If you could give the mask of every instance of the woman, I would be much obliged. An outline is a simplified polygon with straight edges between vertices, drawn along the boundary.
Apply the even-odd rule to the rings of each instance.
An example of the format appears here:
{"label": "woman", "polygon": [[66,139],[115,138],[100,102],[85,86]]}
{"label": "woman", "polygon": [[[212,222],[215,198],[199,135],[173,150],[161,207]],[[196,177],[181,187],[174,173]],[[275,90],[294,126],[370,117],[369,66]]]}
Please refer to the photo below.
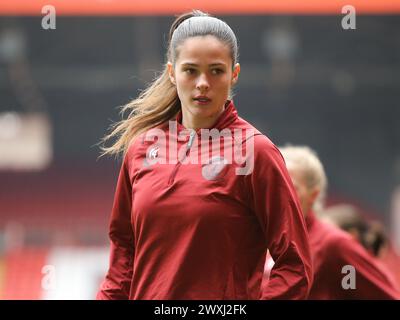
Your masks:
{"label": "woman", "polygon": [[[130,111],[129,118],[120,122],[106,139],[117,136],[117,140],[112,147],[104,149],[106,153],[125,153],[117,185],[110,223],[111,254],[109,270],[98,294],[99,299],[306,299],[311,283],[311,264],[305,225],[297,198],[280,153],[270,140],[238,116],[233,102],[229,99],[232,87],[237,81],[239,72],[237,40],[232,30],[225,22],[194,10],[177,18],[171,27],[167,57],[168,61],[161,76],[137,98],[123,109]],[[269,286],[261,292],[261,284],[267,247],[276,262]],[[246,161],[235,161],[242,155]],[[234,152],[235,162],[230,158]]]}
{"label": "woman", "polygon": [[[314,151],[306,146],[288,146],[279,148],[284,157],[290,175],[297,192],[306,221],[313,264],[314,274],[314,280],[308,299],[317,300],[382,299],[386,300],[399,299],[400,296],[392,276],[387,268],[347,233],[331,225],[324,223],[317,218],[317,214],[322,211],[327,188],[327,179],[323,165]],[[268,264],[266,264],[265,283],[268,283]],[[269,260],[269,266],[274,265]]]}

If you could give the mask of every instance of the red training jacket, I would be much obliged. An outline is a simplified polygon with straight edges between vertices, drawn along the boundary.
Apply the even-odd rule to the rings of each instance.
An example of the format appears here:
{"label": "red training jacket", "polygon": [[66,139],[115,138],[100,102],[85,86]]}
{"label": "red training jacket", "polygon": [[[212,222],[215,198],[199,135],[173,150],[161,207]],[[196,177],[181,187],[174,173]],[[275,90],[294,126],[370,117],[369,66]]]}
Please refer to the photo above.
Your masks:
{"label": "red training jacket", "polygon": [[[168,158],[167,147],[171,138],[178,139],[178,149],[186,150],[185,156],[200,156],[201,150],[192,150],[193,137],[200,139],[200,129],[190,138],[186,129],[181,124],[181,112],[177,117],[177,131],[176,136],[168,130],[168,123],[159,127],[166,135],[167,139],[146,142],[143,135],[131,145],[123,161],[117,185],[111,217],[109,234],[111,242],[110,267],[96,299],[302,299],[307,298],[311,286],[312,270],[305,222],[291,181],[280,153],[270,140],[237,115],[233,102],[229,102],[213,127],[219,130],[226,129],[232,132],[236,129],[254,130],[254,168],[249,175],[237,175],[235,169],[240,166],[235,163],[211,167],[204,164],[161,163],[149,164],[149,160]],[[276,262],[269,285],[261,292],[261,284],[267,247]],[[221,147],[210,148],[220,155]],[[245,148],[244,137],[240,145]]]}

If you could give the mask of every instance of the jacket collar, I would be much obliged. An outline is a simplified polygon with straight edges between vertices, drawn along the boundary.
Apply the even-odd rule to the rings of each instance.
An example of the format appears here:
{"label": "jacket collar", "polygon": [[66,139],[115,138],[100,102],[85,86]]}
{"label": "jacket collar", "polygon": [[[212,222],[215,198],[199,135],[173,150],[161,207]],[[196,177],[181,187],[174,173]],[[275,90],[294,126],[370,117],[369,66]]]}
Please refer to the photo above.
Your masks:
{"label": "jacket collar", "polygon": [[[214,125],[209,128],[201,128],[196,131],[198,132],[202,129],[214,129],[222,130],[232,124],[238,117],[237,111],[232,100],[227,100],[224,111],[222,113],[218,118]],[[177,115],[176,117],[178,133],[179,132],[183,130],[188,130],[182,124],[182,111],[180,111]]]}

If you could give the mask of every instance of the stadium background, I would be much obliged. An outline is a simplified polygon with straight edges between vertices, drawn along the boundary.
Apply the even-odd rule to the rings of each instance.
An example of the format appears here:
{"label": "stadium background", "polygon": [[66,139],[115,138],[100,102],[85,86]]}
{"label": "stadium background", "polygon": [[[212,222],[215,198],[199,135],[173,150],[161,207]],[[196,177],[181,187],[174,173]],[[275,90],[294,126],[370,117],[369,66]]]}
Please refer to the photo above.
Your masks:
{"label": "stadium background", "polygon": [[[377,218],[383,222],[396,247],[400,247],[400,219],[398,187],[400,183],[400,16],[400,6],[393,1],[352,2],[338,1],[310,1],[300,5],[294,1],[282,1],[280,6],[257,1],[222,1],[216,4],[211,1],[181,1],[155,2],[114,0],[106,1],[87,1],[85,7],[77,1],[63,2],[53,0],[57,13],[56,30],[44,30],[41,25],[44,1],[23,0],[0,5],[0,299],[93,299],[108,264],[108,248],[107,227],[119,165],[117,160],[99,157],[99,149],[96,145],[112,122],[119,119],[117,108],[137,95],[162,67],[168,30],[174,15],[192,8],[198,8],[216,14],[229,23],[239,38],[241,71],[235,98],[239,114],[268,135],[278,146],[288,143],[309,145],[318,152],[326,168],[330,185],[328,203],[347,202],[357,205],[365,216]],[[356,30],[343,30],[341,7],[351,3],[357,11]]]}

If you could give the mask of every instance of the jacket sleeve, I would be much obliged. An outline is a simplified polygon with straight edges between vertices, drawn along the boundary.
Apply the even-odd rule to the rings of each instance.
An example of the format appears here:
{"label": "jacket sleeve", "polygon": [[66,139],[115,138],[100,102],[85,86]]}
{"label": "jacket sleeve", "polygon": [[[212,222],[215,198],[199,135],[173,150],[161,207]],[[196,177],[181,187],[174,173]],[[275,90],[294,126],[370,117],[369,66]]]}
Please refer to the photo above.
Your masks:
{"label": "jacket sleeve", "polygon": [[304,218],[302,214],[298,199],[281,154],[277,148],[264,135],[255,135],[254,140],[254,170],[247,178],[252,197],[250,202],[265,235],[265,245],[275,262],[274,266],[271,271],[269,280],[267,285],[262,287],[261,299],[307,299],[312,283],[312,265],[307,232]]}
{"label": "jacket sleeve", "polygon": [[342,287],[342,279],[351,274],[347,271],[342,271],[344,266],[349,266],[353,267],[355,279],[354,280],[355,288],[341,289],[345,292],[346,299],[383,299],[385,300],[400,299],[400,293],[390,273],[383,264],[369,253],[358,243],[354,239],[341,238],[331,245],[329,260],[337,266],[335,272],[342,277],[338,283]]}
{"label": "jacket sleeve", "polygon": [[129,299],[129,295],[133,270],[134,245],[133,236],[133,232],[131,224],[132,190],[130,180],[128,165],[128,156],[125,156],[123,163],[121,167],[116,188],[110,222],[109,235],[111,242],[111,246],[109,264],[109,269],[96,297],[97,300]]}

